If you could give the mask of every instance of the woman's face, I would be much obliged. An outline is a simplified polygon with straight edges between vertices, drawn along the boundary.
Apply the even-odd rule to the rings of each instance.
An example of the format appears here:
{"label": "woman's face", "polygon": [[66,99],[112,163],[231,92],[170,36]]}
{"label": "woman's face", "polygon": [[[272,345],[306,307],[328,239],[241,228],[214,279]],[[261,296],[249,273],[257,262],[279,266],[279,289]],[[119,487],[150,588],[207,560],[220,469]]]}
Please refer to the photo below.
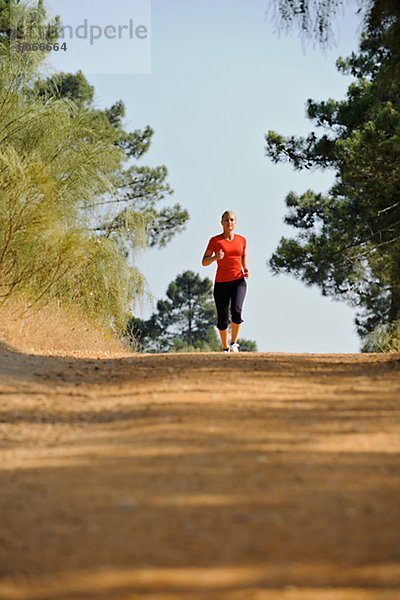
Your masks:
{"label": "woman's face", "polygon": [[236,224],[236,218],[234,214],[233,213],[229,213],[229,214],[224,216],[221,222],[223,227],[224,234],[229,234],[233,232]]}

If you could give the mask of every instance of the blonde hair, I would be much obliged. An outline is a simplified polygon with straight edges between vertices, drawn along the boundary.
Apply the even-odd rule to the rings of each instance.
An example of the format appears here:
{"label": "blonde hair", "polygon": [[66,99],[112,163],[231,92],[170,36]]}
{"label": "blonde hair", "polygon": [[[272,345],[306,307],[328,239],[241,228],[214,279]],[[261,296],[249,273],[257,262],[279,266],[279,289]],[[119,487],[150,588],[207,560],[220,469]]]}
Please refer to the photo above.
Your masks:
{"label": "blonde hair", "polygon": [[228,215],[233,215],[235,218],[236,221],[236,214],[231,210],[225,210],[221,217],[221,221],[223,221],[225,217],[230,216]]}

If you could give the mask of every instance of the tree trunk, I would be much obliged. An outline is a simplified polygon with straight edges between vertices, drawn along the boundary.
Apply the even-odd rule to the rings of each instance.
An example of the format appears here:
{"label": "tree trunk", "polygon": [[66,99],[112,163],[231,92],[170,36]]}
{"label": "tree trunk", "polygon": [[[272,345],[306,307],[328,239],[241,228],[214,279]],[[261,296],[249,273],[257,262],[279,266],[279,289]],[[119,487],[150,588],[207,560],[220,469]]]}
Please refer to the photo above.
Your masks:
{"label": "tree trunk", "polygon": [[393,321],[400,320],[400,287],[393,285],[391,289],[391,302],[389,312],[389,322],[392,323]]}
{"label": "tree trunk", "polygon": [[192,296],[191,292],[192,292],[190,283],[189,282],[188,293],[189,306],[188,315],[188,342],[190,346],[192,343]]}

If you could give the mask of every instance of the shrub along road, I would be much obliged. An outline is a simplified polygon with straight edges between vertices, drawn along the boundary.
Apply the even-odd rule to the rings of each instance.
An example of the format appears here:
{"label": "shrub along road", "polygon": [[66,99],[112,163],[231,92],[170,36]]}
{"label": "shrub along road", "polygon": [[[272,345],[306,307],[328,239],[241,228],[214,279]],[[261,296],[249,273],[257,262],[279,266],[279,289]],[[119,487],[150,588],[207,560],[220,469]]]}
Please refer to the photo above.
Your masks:
{"label": "shrub along road", "polygon": [[36,600],[191,599],[307,599],[314,600],[400,598],[400,434],[400,355],[203,354],[135,355],[122,358],[94,360],[18,354],[3,347],[0,358],[0,598]]}

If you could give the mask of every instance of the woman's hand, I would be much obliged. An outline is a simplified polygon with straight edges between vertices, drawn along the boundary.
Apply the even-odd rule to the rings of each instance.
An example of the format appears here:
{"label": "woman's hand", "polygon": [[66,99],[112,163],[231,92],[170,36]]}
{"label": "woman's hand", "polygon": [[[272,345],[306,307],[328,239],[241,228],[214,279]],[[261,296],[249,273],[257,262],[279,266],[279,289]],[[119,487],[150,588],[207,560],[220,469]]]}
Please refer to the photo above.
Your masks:
{"label": "woman's hand", "polygon": [[247,278],[249,277],[249,271],[247,267],[245,268],[243,268],[244,277]]}
{"label": "woman's hand", "polygon": [[221,249],[216,252],[215,257],[217,261],[223,259],[225,254],[223,250]]}

